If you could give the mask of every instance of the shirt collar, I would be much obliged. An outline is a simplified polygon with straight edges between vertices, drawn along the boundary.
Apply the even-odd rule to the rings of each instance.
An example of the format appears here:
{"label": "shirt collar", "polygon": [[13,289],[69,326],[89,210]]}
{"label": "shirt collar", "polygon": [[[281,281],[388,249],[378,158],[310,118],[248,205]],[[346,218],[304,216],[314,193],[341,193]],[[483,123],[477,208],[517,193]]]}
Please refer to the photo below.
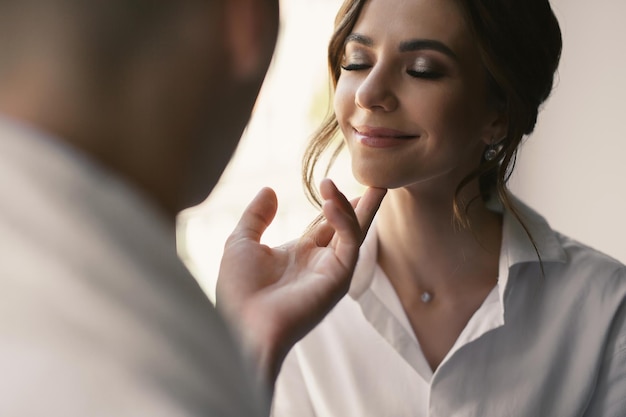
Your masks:
{"label": "shirt collar", "polygon": [[513,206],[520,219],[516,218],[515,214],[509,210],[504,211],[501,258],[505,257],[509,268],[516,264],[522,263],[535,262],[566,262],[566,255],[556,232],[552,229],[544,218],[513,195],[509,195]]}

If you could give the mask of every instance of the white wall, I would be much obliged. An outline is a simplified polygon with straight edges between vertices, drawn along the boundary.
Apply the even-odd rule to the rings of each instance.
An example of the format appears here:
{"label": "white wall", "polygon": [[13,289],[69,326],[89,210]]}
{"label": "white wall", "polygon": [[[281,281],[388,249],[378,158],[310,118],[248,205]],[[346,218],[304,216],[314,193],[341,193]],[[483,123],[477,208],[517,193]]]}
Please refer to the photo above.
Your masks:
{"label": "white wall", "polygon": [[626,262],[626,135],[626,23],[626,0],[553,0],[552,4],[562,29],[564,46],[561,64],[555,90],[540,115],[536,131],[528,140],[522,149],[511,185],[515,193],[545,216],[554,228]]}

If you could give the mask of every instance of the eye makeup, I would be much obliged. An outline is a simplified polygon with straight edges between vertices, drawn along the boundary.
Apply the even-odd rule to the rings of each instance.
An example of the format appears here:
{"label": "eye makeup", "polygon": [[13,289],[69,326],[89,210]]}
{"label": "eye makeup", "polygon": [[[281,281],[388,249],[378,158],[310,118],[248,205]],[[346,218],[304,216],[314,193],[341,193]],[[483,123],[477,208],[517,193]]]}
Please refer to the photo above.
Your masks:
{"label": "eye makeup", "polygon": [[443,70],[440,65],[433,60],[423,56],[418,56],[414,61],[412,65],[410,65],[406,72],[411,76],[418,78],[435,79],[443,77]]}

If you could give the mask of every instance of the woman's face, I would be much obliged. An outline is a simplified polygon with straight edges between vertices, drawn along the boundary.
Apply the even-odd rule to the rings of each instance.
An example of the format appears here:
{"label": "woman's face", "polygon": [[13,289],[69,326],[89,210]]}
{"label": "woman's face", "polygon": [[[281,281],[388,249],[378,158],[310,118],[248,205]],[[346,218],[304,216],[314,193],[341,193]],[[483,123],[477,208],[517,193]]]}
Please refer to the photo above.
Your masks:
{"label": "woman's face", "polygon": [[369,0],[345,44],[341,73],[337,85],[334,104],[336,115],[351,154],[354,176],[363,184],[388,188],[415,186],[438,187],[440,191],[454,190],[462,179],[477,167],[486,143],[500,139],[503,130],[496,111],[488,105],[486,76],[472,35],[455,0]]}

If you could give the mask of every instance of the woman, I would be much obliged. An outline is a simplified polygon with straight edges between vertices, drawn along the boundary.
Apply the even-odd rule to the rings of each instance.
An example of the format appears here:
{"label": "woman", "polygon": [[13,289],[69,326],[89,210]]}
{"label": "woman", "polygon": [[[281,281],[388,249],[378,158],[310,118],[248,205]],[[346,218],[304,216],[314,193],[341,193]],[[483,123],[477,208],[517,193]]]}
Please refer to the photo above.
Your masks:
{"label": "woman", "polygon": [[364,244],[348,295],[340,301],[323,322],[289,352],[278,378],[273,412],[275,416],[625,416],[626,412],[626,271],[623,265],[552,230],[543,218],[508,193],[506,184],[520,141],[534,129],[539,107],[549,95],[561,52],[560,29],[547,0],[347,0],[340,10],[329,50],[329,64],[335,87],[334,113],[312,140],[305,158],[305,179],[313,199],[317,195],[311,186],[316,162],[340,130],[351,156],[354,175],[364,185],[389,189]]}

